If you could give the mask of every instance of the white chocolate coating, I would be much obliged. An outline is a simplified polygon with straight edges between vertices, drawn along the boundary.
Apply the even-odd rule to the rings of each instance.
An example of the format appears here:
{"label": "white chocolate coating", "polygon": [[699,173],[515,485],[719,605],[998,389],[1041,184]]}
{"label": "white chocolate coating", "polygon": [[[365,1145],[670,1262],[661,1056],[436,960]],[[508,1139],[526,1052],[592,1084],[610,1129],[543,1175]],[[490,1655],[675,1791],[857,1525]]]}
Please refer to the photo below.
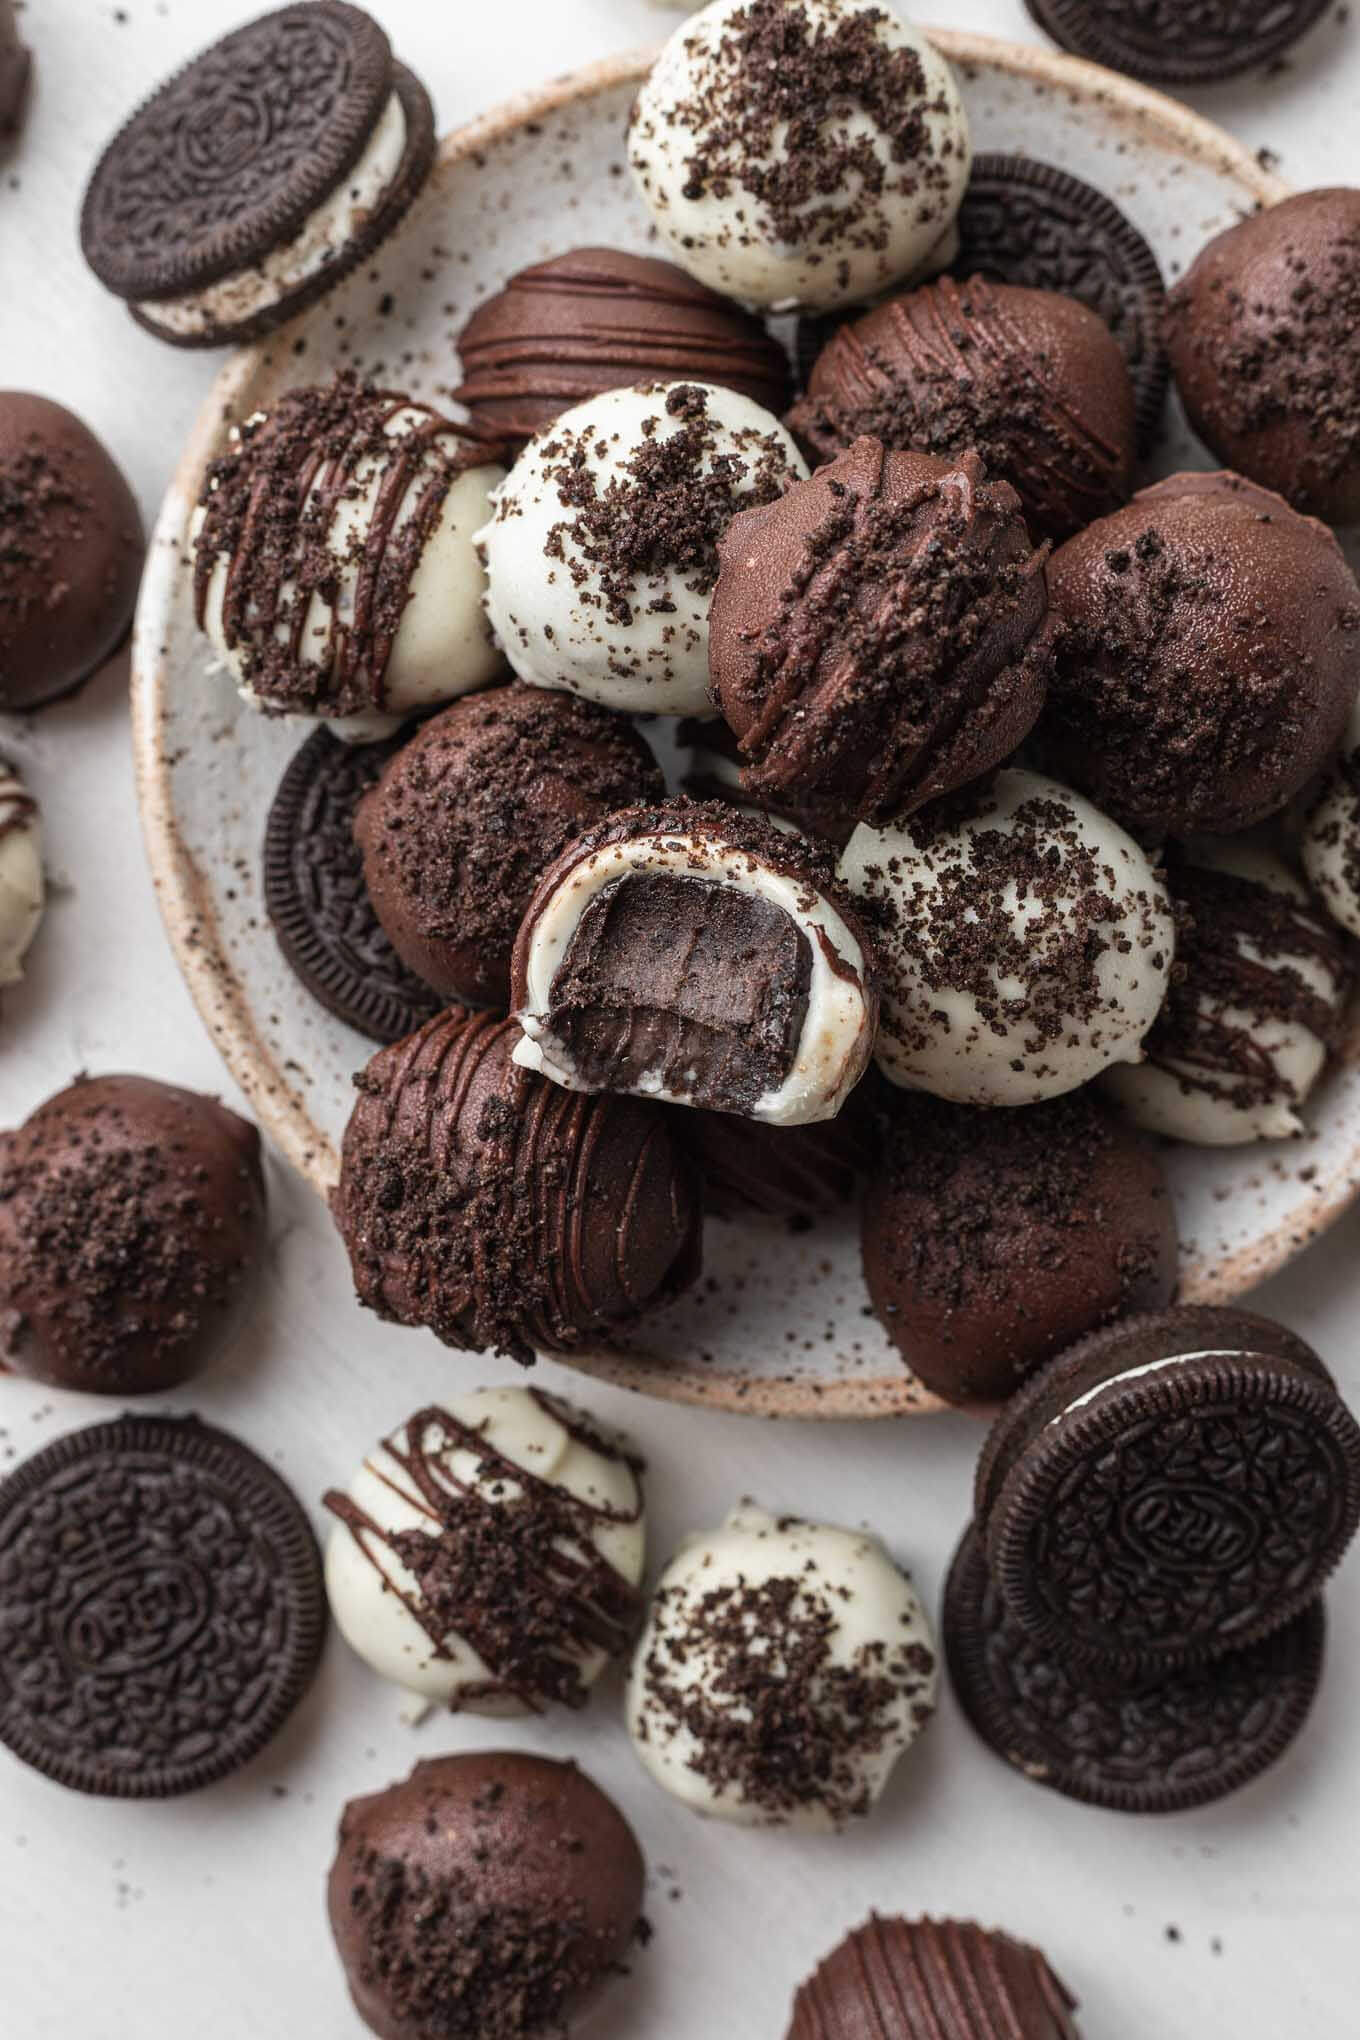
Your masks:
{"label": "white chocolate coating", "polygon": [[22,977],[22,962],[42,919],[45,903],[45,887],[41,860],[42,840],[39,815],[15,771],[0,757],[0,986],[17,983]]}
{"label": "white chocolate coating", "polygon": [[197,336],[240,325],[292,293],[352,242],[387,195],[401,167],[407,139],[407,122],[399,95],[393,91],[361,155],[342,184],[308,215],[296,233],[246,268],[174,297],[142,301],[136,307],[149,321],[175,336]]}
{"label": "white chocolate coating", "polygon": [[[414,710],[453,699],[487,684],[502,670],[483,612],[485,578],[473,537],[489,513],[492,492],[505,471],[494,463],[463,470],[451,483],[415,568],[384,673],[382,709],[364,715],[322,717],[338,737],[367,742],[392,732]],[[350,624],[359,573],[358,545],[371,521],[385,470],[383,460],[366,453],[356,466],[352,484],[335,503],[326,541],[336,560],[337,600],[333,606],[319,591],[311,596],[302,633],[301,658],[333,671],[339,656],[339,635]],[[226,553],[216,556],[207,588],[203,629],[246,702],[263,705],[251,682],[251,648],[246,633],[233,646],[227,643],[222,614],[230,563]],[[395,518],[393,537],[417,508],[422,480],[438,457],[436,440],[414,472]],[[424,408],[414,403],[396,408],[384,427],[388,437],[398,441],[430,416]],[[191,523],[190,540],[195,543],[205,515],[200,507]],[[285,612],[294,585],[286,580],[279,594]],[[447,431],[453,451],[463,442],[452,423]],[[277,641],[288,642],[287,622],[275,626]],[[312,500],[323,481],[319,473],[307,500]]]}
{"label": "white chocolate coating", "polygon": [[[742,1825],[784,1826],[825,1833],[873,1809],[898,1759],[917,1738],[934,1708],[937,1690],[936,1652],[930,1624],[910,1581],[872,1534],[776,1517],[745,1501],[716,1530],[686,1539],[661,1577],[631,1669],[626,1720],[638,1758],[657,1783],[696,1812]],[[782,1750],[778,1729],[756,1723],[740,1689],[748,1671],[765,1690],[778,1690],[810,1656],[817,1660],[790,1710],[801,1744],[811,1715],[829,1761],[823,1769],[800,1750]],[[848,1720],[839,1695],[848,1674],[883,1682],[868,1724]],[[715,1717],[738,1745],[719,1758],[701,1734],[705,1716]],[[809,1633],[824,1626],[824,1649],[808,1648]]]}
{"label": "white chocolate coating", "polygon": [[1305,815],[1299,849],[1308,880],[1328,914],[1351,935],[1360,937],[1360,704],[1353,712],[1344,737],[1340,761],[1327,776]]}
{"label": "white chocolate coating", "polygon": [[[1174,948],[1174,924],[1167,894],[1140,845],[1081,796],[1035,773],[1008,768],[967,800],[967,817],[952,827],[927,822],[931,811],[888,827],[857,826],[841,861],[841,874],[854,892],[881,905],[886,915],[883,1015],[875,1054],[893,1082],[967,1104],[1015,1107],[1071,1091],[1114,1063],[1135,1062],[1166,994]],[[996,922],[1015,951],[1008,956],[989,927],[982,954],[965,972],[949,961],[948,949],[983,917]],[[1006,836],[1026,847],[1026,883],[988,856]],[[1073,952],[1084,947],[1084,959],[1074,981]],[[1101,902],[1098,918],[1089,920],[1093,898]]]}
{"label": "white chocolate coating", "polygon": [[[479,1432],[478,1447],[453,1434],[424,1435],[425,1452],[437,1451],[440,1486],[455,1496],[464,1483],[492,1510],[516,1501],[524,1491],[504,1465],[478,1457],[490,1452],[595,1509],[612,1512],[594,1520],[593,1551],[634,1588],[643,1578],[645,1535],[638,1478],[626,1457],[608,1457],[572,1430],[569,1407],[518,1387],[477,1390],[445,1401],[438,1407],[458,1423]],[[536,1711],[534,1699],[507,1689],[467,1637],[452,1628],[436,1643],[411,1608],[422,1605],[421,1584],[379,1534],[359,1534],[344,1520],[337,1521],[327,1544],[325,1578],[332,1614],[350,1646],[384,1678],[415,1695],[456,1709],[502,1717]],[[348,1486],[347,1497],[378,1533],[439,1532],[429,1504],[404,1461],[410,1438],[405,1426],[371,1451]],[[582,1687],[593,1684],[609,1660],[604,1649],[564,1647]]]}
{"label": "white chocolate coating", "polygon": [[[586,1089],[566,1046],[550,1030],[553,981],[588,904],[607,886],[629,874],[667,873],[720,885],[767,902],[791,917],[809,938],[811,971],[805,1020],[793,1064],[782,1083],[758,1096],[748,1116],[775,1125],[801,1124],[834,1117],[865,1069],[871,1048],[872,1018],[865,990],[866,962],[862,947],[831,900],[811,892],[806,882],[764,863],[749,850],[673,830],[609,844],[589,854],[567,872],[533,922],[525,975],[525,1001],[516,1013],[523,1035],[512,1056],[517,1064],[540,1072],[567,1089]],[[695,1102],[683,1089],[668,1088],[660,1074],[650,1072],[634,1088],[638,1094],[681,1106]]]}
{"label": "white chocolate coating", "polygon": [[671,564],[661,557],[632,576],[625,620],[608,605],[599,562],[588,557],[579,527],[579,508],[565,502],[561,490],[571,461],[583,461],[601,497],[630,488],[629,462],[642,451],[685,430],[687,418],[669,413],[666,399],[674,388],[703,388],[711,434],[694,472],[709,475],[718,459],[739,463],[732,491],[734,511],[755,498],[760,476],[773,468],[782,491],[808,472],[792,440],[774,416],[742,394],[707,385],[647,385],[607,392],[569,410],[525,449],[495,495],[493,516],[478,536],[488,576],[487,609],[495,634],[518,677],[532,685],[565,689],[621,711],[711,716],[708,678],[708,606],[716,565],[715,533],[711,576],[696,573],[692,559]]}
{"label": "white chocolate coating", "polygon": [[[789,13],[801,16],[810,39],[829,40],[857,15],[869,14],[885,67],[910,52],[918,85],[903,84],[896,102],[916,104],[925,141],[919,152],[906,156],[871,111],[837,93],[822,68],[816,102],[799,113],[817,124],[818,145],[827,153],[817,189],[778,218],[762,195],[742,181],[741,170],[778,176],[790,161],[788,119],[772,120],[766,150],[726,144],[725,130],[749,128],[751,67],[739,44],[749,0],[716,0],[674,32],[639,92],[627,140],[636,184],[669,256],[701,281],[748,304],[776,309],[830,310],[916,279],[939,265],[938,248],[952,233],[972,159],[967,120],[951,70],[923,33],[874,0],[782,0]],[[847,147],[871,158],[878,191],[870,190],[862,171],[840,160]],[[695,163],[710,164],[710,175],[696,186]]]}
{"label": "white chocolate coating", "polygon": [[[1300,1111],[1324,1070],[1328,1046],[1305,1020],[1223,1001],[1206,989],[1195,1004],[1217,1037],[1245,1036],[1250,1041],[1254,1066],[1270,1070],[1271,1095],[1257,1095],[1254,1083],[1244,1094],[1240,1072],[1225,1060],[1221,1070],[1209,1067],[1201,1056],[1192,1063],[1167,1052],[1154,1036],[1147,1059],[1136,1067],[1110,1070],[1103,1079],[1104,1088],[1131,1121],[1151,1132],[1198,1145],[1225,1146],[1296,1136],[1305,1130]],[[1309,908],[1309,892],[1272,851],[1248,839],[1195,844],[1193,862],[1252,882]],[[1295,976],[1335,1014],[1345,997],[1347,984],[1321,957],[1303,948],[1285,955],[1264,955],[1245,933],[1238,933],[1234,948],[1249,970],[1280,974],[1284,991]],[[1185,966],[1193,972],[1193,951]]]}

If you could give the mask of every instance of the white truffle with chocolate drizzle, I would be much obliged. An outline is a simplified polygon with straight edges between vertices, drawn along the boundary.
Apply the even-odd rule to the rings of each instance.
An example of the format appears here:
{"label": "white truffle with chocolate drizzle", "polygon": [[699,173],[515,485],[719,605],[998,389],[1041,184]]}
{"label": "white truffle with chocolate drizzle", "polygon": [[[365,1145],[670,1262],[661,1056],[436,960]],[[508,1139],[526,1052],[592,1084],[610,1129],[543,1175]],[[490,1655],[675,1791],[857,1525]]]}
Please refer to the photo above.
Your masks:
{"label": "white truffle with chocolate drizzle", "polygon": [[868,1065],[878,1008],[873,959],[854,908],[835,880],[830,852],[753,811],[677,799],[652,807],[629,810],[581,836],[544,872],[520,927],[511,964],[511,1009],[523,1032],[513,1059],[570,1090],[624,1092],[790,1126],[833,1117]]}
{"label": "white truffle with chocolate drizzle", "polygon": [[1167,991],[1176,933],[1167,892],[1139,844],[1085,799],[1040,774],[1007,768],[886,827],[857,826],[841,859],[841,875],[866,908],[883,957],[883,1017],[875,1053],[884,1073],[899,1085],[976,1106],[1019,1106],[1072,1091],[1113,1063],[1136,1062]]}
{"label": "white truffle with chocolate drizzle", "polygon": [[1272,850],[1252,840],[1199,841],[1167,856],[1168,882],[1181,921],[1176,972],[1166,1004],[1146,1040],[1146,1059],[1136,1067],[1109,1071],[1103,1081],[1108,1094],[1136,1124],[1150,1131],[1195,1144],[1224,1146],[1297,1135],[1305,1130],[1301,1112],[1333,1048],[1354,975],[1345,945],[1316,910],[1307,889]]}
{"label": "white truffle with chocolate drizzle", "polygon": [[696,1812],[742,1825],[831,1831],[873,1810],[898,1759],[918,1737],[936,1706],[938,1656],[928,1619],[910,1581],[872,1533],[774,1516],[746,1500],[716,1530],[686,1539],[661,1576],[631,1668],[626,1719],[637,1756],[657,1783]]}
{"label": "white truffle with chocolate drizzle", "polygon": [[193,525],[195,617],[246,699],[269,712],[322,718],[341,736],[372,738],[388,732],[414,710],[449,700],[486,684],[501,668],[482,610],[485,579],[472,537],[488,514],[492,489],[505,473],[489,448],[474,445],[451,421],[413,399],[368,387],[346,373],[329,385],[287,390],[270,410],[233,429],[225,454],[211,465]]}
{"label": "white truffle with chocolate drizzle", "polygon": [[23,975],[22,962],[44,914],[45,888],[41,858],[41,827],[37,804],[7,761],[0,755],[0,986],[17,983]]}
{"label": "white truffle with chocolate drizzle", "polygon": [[701,281],[744,302],[779,310],[796,306],[824,310],[859,301],[928,269],[951,234],[968,180],[971,156],[967,121],[953,74],[924,33],[875,0],[716,0],[674,32],[638,93],[630,124],[627,150],[637,187],[668,253]]}
{"label": "white truffle with chocolate drizzle", "polygon": [[707,607],[718,572],[718,543],[737,510],[772,501],[808,471],[791,438],[776,418],[743,394],[704,383],[659,383],[608,391],[564,413],[523,451],[495,496],[494,515],[477,537],[488,575],[487,609],[495,634],[516,674],[529,684],[566,689],[623,712],[710,716]]}
{"label": "white truffle with chocolate drizzle", "polygon": [[393,1684],[452,1709],[501,1716],[540,1712],[553,1703],[581,1707],[606,1664],[626,1652],[640,1617],[645,1541],[640,1463],[565,1403],[537,1390],[512,1387],[476,1391],[421,1410],[368,1455],[346,1491],[330,1490],[324,1504],[336,1519],[326,1555],[326,1586],[337,1625],[355,1651]]}

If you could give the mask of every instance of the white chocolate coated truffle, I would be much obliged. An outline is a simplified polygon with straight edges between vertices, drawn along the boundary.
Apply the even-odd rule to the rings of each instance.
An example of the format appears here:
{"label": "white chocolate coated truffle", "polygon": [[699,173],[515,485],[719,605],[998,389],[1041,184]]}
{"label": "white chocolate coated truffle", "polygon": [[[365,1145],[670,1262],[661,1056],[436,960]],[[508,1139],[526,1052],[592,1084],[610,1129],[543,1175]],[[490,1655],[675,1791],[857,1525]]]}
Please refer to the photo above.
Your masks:
{"label": "white chocolate coated truffle", "polygon": [[626,1651],[637,1622],[646,1548],[638,1464],[568,1405],[537,1391],[513,1387],[475,1391],[421,1411],[368,1455],[346,1491],[327,1494],[326,1505],[337,1519],[326,1552],[326,1589],[337,1625],[354,1650],[385,1678],[415,1695],[461,1710],[501,1716],[538,1712],[555,1702],[578,1707],[608,1661]]}
{"label": "white chocolate coated truffle", "polygon": [[808,472],[790,436],[773,416],[741,393],[693,383],[648,385],[606,392],[563,414],[525,449],[495,496],[494,515],[479,537],[488,574],[487,608],[496,637],[519,678],[534,685],[567,689],[618,711],[713,716],[708,679],[708,606],[717,571],[717,543],[737,510],[773,500]]}
{"label": "white chocolate coated truffle", "polygon": [[911,1584],[872,1534],[772,1516],[747,1501],[714,1531],[687,1539],[662,1575],[630,1673],[626,1718],[637,1755],[657,1783],[696,1812],[744,1825],[782,1826],[823,1833],[873,1810],[898,1759],[920,1734],[936,1704],[937,1657],[929,1620]]}
{"label": "white chocolate coated truffle", "polygon": [[1335,922],[1353,936],[1360,937],[1360,705],[1352,712],[1337,765],[1330,771],[1305,813],[1299,847],[1304,870],[1321,904]]}
{"label": "white chocolate coated truffle", "polygon": [[1353,979],[1345,947],[1315,908],[1305,887],[1272,850],[1252,840],[1216,839],[1194,845],[1171,862],[1170,890],[1189,918],[1180,949],[1178,980],[1146,1044],[1146,1060],[1135,1067],[1110,1070],[1103,1080],[1108,1094],[1137,1125],[1157,1134],[1200,1145],[1226,1146],[1296,1135],[1305,1130],[1300,1111],[1325,1068],[1332,1036]]}
{"label": "white chocolate coated truffle", "polygon": [[0,986],[17,983],[22,976],[22,962],[41,921],[45,903],[45,889],[41,858],[41,826],[37,806],[10,765],[0,757]]}
{"label": "white chocolate coated truffle", "polygon": [[[259,414],[232,434],[224,472],[213,471],[190,532],[199,557],[195,591],[199,622],[245,699],[255,706],[324,719],[338,736],[369,740],[387,733],[409,714],[484,686],[502,670],[484,614],[485,577],[474,542],[504,468],[473,454],[459,428],[422,404],[355,386],[349,435],[327,413],[312,433],[307,405],[335,407],[333,391],[287,392],[270,415]],[[309,556],[322,540],[326,573]],[[298,509],[281,508],[299,487]],[[252,487],[264,503],[245,508]]]}
{"label": "white chocolate coated truffle", "polygon": [[627,141],[635,181],[669,255],[703,283],[747,303],[774,309],[831,310],[938,268],[937,248],[952,234],[972,162],[967,121],[951,70],[923,33],[875,0],[716,0],[673,33],[637,96]]}
{"label": "white chocolate coated truffle", "polygon": [[1137,1061],[1166,993],[1174,950],[1174,923],[1167,893],[1139,844],[1084,798],[1040,774],[1008,768],[891,827],[858,826],[841,860],[842,877],[875,913],[883,961],[883,1015],[875,1054],[885,1073],[897,1084],[978,1106],[1020,1106],[1071,1091],[1114,1063]]}

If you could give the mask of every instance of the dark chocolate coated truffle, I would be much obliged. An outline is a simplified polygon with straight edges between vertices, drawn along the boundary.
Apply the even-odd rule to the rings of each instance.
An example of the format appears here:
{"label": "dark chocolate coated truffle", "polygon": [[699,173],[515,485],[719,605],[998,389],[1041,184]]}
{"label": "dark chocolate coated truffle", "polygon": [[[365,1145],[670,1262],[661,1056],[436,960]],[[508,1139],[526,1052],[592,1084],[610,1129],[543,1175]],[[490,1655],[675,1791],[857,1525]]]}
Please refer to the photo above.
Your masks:
{"label": "dark chocolate coated truffle", "polygon": [[698,1168],[705,1209],[721,1217],[745,1213],[800,1224],[850,1203],[875,1151],[873,1114],[867,1095],[881,1096],[882,1087],[870,1071],[832,1119],[799,1125],[773,1126],[732,1113],[693,1109],[678,1116],[678,1132]]}
{"label": "dark chocolate coated truffle", "polygon": [[606,248],[578,248],[522,270],[473,312],[458,339],[464,381],[453,393],[471,413],[471,428],[479,437],[512,441],[531,438],[564,411],[604,391],[643,382],[698,382],[736,389],[776,415],[787,401],[790,377],[786,355],[760,321],[664,260]]}
{"label": "dark chocolate coated truffle", "polygon": [[542,870],[582,831],[617,810],[662,795],[665,784],[645,742],[626,720],[582,698],[516,684],[460,699],[428,722],[388,763],[378,783],[360,804],[355,822],[369,898],[397,955],[447,1001],[504,1007],[508,1001],[510,957],[520,920]]}
{"label": "dark chocolate coated truffle", "polygon": [[1151,833],[1235,833],[1282,809],[1337,749],[1360,682],[1360,590],[1330,531],[1271,493],[1231,474],[1181,474],[1140,492],[1124,510],[1089,527],[1053,554],[1048,571],[1050,598],[1060,623],[1057,668],[1038,738],[1054,768],[1128,826]]}
{"label": "dark chocolate coated truffle", "polygon": [[1081,2040],[1072,2016],[1077,2004],[1038,1948],[970,1922],[874,1916],[830,1953],[797,1992],[786,2040],[1002,2040]]}
{"label": "dark chocolate coated truffle", "polygon": [[82,1078],[43,1103],[17,1130],[0,1135],[0,1362],[63,1388],[125,1396],[174,1388],[201,1369],[231,1330],[264,1247],[265,1195],[257,1130],[212,1098],[135,1075]]}
{"label": "dark chocolate coated truffle", "polygon": [[1338,524],[1360,520],[1360,190],[1336,188],[1300,193],[1239,222],[1210,241],[1170,296],[1165,324],[1165,342],[1186,411],[1195,429],[1222,463],[1277,491],[1298,509]]}
{"label": "dark chocolate coated truffle", "polygon": [[691,1168],[675,1146],[666,1113],[643,1100],[592,1096],[559,1088],[510,1060],[520,1034],[514,1023],[454,1007],[373,1058],[355,1080],[359,1095],[344,1136],[340,1181],[331,1198],[334,1218],[347,1247],[360,1300],[389,1321],[427,1325],[448,1345],[471,1350],[495,1349],[530,1363],[537,1347],[560,1351],[606,1339],[698,1274],[700,1210]]}
{"label": "dark chocolate coated truffle", "polygon": [[989,473],[1017,490],[1031,535],[1061,540],[1128,500],[1135,450],[1134,394],[1124,356],[1105,322],[1071,296],[995,283],[976,275],[964,284],[945,278],[886,303],[836,331],[815,362],[807,392],[785,420],[811,459],[829,461],[861,435],[875,437],[887,447],[955,458],[972,449],[984,459]]}
{"label": "dark chocolate coated truffle", "polygon": [[1000,764],[1024,738],[1042,709],[1051,661],[1044,560],[1030,545],[1017,495],[1006,482],[992,482],[976,453],[945,459],[918,452],[890,451],[867,436],[774,503],[737,514],[720,546],[720,571],[710,611],[710,674],[722,711],[738,738],[746,782],[759,796],[832,799],[856,818],[904,815]]}
{"label": "dark chocolate coated truffle", "polygon": [[140,516],[127,481],[99,441],[73,413],[46,398],[25,392],[0,391],[0,711],[32,709],[81,685],[119,644],[131,621],[145,552]]}
{"label": "dark chocolate coated truffle", "polygon": [[1083,1092],[1008,1110],[982,1110],[917,1095],[899,1097],[884,1127],[881,1157],[864,1196],[862,1240],[866,1283],[887,1335],[926,1387],[953,1403],[998,1402],[1076,1338],[1130,1312],[1158,1308],[1171,1301],[1177,1281],[1177,1227],[1166,1177],[1155,1151]]}
{"label": "dark chocolate coated truffle", "polygon": [[557,2040],[618,1968],[639,1933],[645,1870],[637,1840],[613,1802],[574,1765],[522,1753],[491,1751],[419,1761],[408,1779],[346,1805],[328,1886],[329,1920],[357,2011],[382,2040]]}

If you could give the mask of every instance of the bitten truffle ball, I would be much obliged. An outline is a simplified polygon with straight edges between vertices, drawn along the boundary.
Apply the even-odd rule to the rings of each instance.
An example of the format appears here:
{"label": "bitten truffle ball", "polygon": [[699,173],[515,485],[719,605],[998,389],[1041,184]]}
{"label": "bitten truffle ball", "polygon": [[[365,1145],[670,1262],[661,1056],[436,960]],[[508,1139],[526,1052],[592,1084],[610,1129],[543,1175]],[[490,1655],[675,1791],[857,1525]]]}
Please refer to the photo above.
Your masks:
{"label": "bitten truffle ball", "polygon": [[29,393],[0,390],[0,711],[31,710],[81,685],[116,648],[130,626],[143,563],[144,543],[139,511],[126,479],[103,446],[77,417],[57,403]]}
{"label": "bitten truffle ball", "polygon": [[1028,1375],[1080,1336],[1131,1311],[1160,1308],[1173,1298],[1177,1279],[1177,1227],[1168,1185],[1157,1153],[1084,1092],[1011,1111],[980,1111],[923,1097],[900,1097],[884,1132],[882,1154],[866,1189],[862,1223],[863,1260],[869,1295],[890,1339],[919,1380],[950,1403],[997,1402],[1009,1396]]}
{"label": "bitten truffle ball", "polygon": [[1105,321],[1075,299],[1053,292],[998,284],[976,275],[964,284],[948,278],[898,297],[837,330],[816,359],[806,395],[795,404],[786,421],[801,446],[818,462],[830,460],[864,434],[887,446],[954,459],[971,450],[981,455],[990,474],[1015,488],[1032,537],[1061,540],[1128,500],[1135,452],[1134,392],[1123,354]]}
{"label": "bitten truffle ball", "polygon": [[917,452],[889,452],[875,439],[864,438],[775,503],[738,514],[720,543],[720,570],[710,612],[711,682],[743,759],[743,781],[756,796],[784,801],[811,798],[857,819],[904,815],[1003,762],[1028,733],[1042,709],[1052,661],[1043,555],[1032,548],[1013,489],[992,481],[975,453],[948,460]]}
{"label": "bitten truffle ball", "polygon": [[677,1149],[664,1111],[639,1099],[582,1096],[515,1067],[511,1055],[520,1033],[514,1022],[453,1007],[374,1058],[355,1080],[359,1094],[343,1140],[340,1181],[332,1195],[333,1216],[347,1247],[359,1300],[390,1321],[427,1325],[451,1347],[499,1350],[528,1363],[538,1347],[554,1351],[606,1340],[698,1274],[700,1205],[691,1167]]}
{"label": "bitten truffle ball", "polygon": [[666,248],[692,275],[739,300],[773,308],[827,308],[864,299],[892,284],[939,266],[965,190],[971,157],[967,122],[951,70],[923,33],[872,0],[715,0],[673,34],[637,95],[628,135],[628,154],[637,186]]}
{"label": "bitten truffle ball", "polygon": [[58,1387],[126,1397],[175,1387],[200,1370],[230,1333],[264,1250],[265,1200],[258,1133],[214,1099],[135,1075],[84,1077],[46,1101],[18,1129],[0,1136],[0,1361]]}
{"label": "bitten truffle ball", "polygon": [[1333,188],[1300,193],[1238,222],[1209,242],[1170,295],[1164,337],[1176,381],[1192,425],[1220,461],[1284,496],[1296,508],[1337,524],[1360,520],[1360,190]]}
{"label": "bitten truffle ball", "polygon": [[1185,474],[1140,492],[1126,508],[1092,525],[1053,554],[1048,571],[1050,602],[1060,622],[1058,663],[1039,737],[1054,767],[1130,827],[1155,834],[1235,833],[1281,810],[1337,749],[1360,684],[1360,590],[1331,532],[1269,492],[1234,475]]}
{"label": "bitten truffle ball", "polygon": [[1042,775],[1009,768],[893,826],[857,828],[841,860],[841,873],[869,917],[882,961],[882,1020],[876,1046],[878,1064],[895,1083],[974,1106],[1027,1105],[1077,1088],[1113,1062],[1134,1061],[1166,995],[1176,935],[1167,891],[1140,845],[1084,799]]}
{"label": "bitten truffle ball", "polygon": [[357,2011],[380,2040],[556,2040],[606,1985],[640,1937],[645,1867],[635,1836],[614,1803],[577,1766],[519,1752],[464,1753],[419,1762],[406,1780],[346,1805],[327,1892],[331,1928]]}
{"label": "bitten truffle ball", "polygon": [[464,698],[429,721],[394,755],[356,813],[355,834],[362,851],[365,885],[379,921],[398,956],[447,1001],[505,1006],[508,1001],[510,956],[519,923],[539,875],[575,836],[615,811],[661,795],[665,784],[646,744],[631,725],[594,703],[513,684]]}

